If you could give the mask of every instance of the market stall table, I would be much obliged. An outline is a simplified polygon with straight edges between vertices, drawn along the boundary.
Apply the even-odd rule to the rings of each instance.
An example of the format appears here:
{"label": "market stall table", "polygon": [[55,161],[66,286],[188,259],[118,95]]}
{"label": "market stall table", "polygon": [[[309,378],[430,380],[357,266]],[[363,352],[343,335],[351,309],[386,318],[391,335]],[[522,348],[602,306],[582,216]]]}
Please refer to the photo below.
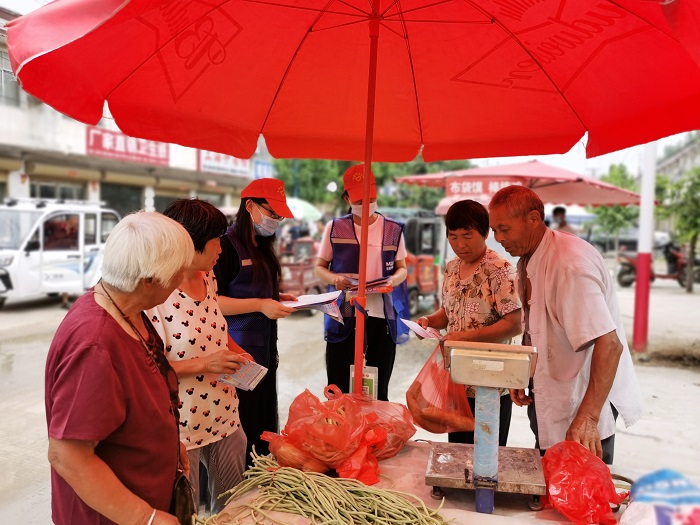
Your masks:
{"label": "market stall table", "polygon": [[[540,523],[570,523],[564,516],[551,509],[534,512],[527,508],[528,496],[520,494],[496,493],[494,514],[475,513],[475,491],[445,488],[446,495],[441,512],[443,517],[455,525],[492,525],[511,524],[515,522]],[[426,468],[433,443],[418,441],[410,441],[397,456],[379,462],[381,480],[376,486],[380,488],[396,490],[412,494],[420,498],[429,508],[437,508],[441,502],[432,499],[430,494],[433,487],[426,485]],[[308,519],[295,515],[273,511],[270,516],[282,522],[292,525],[306,525],[310,523]],[[257,495],[257,491],[252,491],[228,504],[221,514],[238,506],[249,502]],[[254,523],[252,519],[236,519],[233,523],[245,525]],[[259,523],[275,523],[270,520],[264,520]],[[622,510],[615,515],[619,521]],[[216,523],[221,525],[227,523],[221,520]]]}

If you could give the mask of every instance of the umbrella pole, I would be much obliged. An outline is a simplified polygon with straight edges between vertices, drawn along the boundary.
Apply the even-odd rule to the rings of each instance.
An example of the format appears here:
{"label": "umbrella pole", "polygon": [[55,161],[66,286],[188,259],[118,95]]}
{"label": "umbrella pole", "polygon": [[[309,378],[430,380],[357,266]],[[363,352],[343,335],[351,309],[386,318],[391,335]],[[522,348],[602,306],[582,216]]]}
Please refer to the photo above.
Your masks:
{"label": "umbrella pole", "polygon": [[[364,166],[365,175],[371,171],[373,137],[375,110],[376,81],[378,46],[379,28],[379,18],[373,18],[369,20],[370,38],[370,47],[366,126],[366,136]],[[363,310],[366,309],[366,270],[368,246],[368,231],[370,188],[370,180],[367,176],[363,176],[363,189],[359,265],[359,280],[358,295],[356,300]],[[360,311],[356,310],[356,325],[353,386],[352,391],[358,394],[362,394],[362,380],[364,364],[365,330],[365,317]],[[379,9],[379,0],[372,4],[376,13]]]}

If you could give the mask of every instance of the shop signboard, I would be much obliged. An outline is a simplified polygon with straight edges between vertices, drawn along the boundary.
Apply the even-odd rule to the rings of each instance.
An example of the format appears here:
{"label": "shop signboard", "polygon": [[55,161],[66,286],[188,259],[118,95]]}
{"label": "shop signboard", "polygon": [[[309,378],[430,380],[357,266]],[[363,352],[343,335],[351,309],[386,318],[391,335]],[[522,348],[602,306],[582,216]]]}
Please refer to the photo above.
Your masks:
{"label": "shop signboard", "polygon": [[152,165],[163,166],[169,166],[169,144],[160,142],[127,136],[120,132],[92,126],[87,126],[86,149],[87,155],[117,160],[134,162]]}
{"label": "shop signboard", "polygon": [[230,175],[248,178],[252,178],[253,176],[250,159],[241,159],[231,156],[205,150],[198,150],[198,170],[201,171],[226,175]]}

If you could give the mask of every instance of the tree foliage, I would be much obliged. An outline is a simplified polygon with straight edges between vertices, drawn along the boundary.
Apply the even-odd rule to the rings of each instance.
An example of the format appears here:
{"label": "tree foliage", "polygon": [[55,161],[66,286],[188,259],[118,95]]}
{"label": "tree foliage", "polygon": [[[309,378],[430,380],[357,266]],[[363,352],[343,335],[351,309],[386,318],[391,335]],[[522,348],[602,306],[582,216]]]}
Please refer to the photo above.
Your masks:
{"label": "tree foliage", "polygon": [[[694,262],[697,242],[700,235],[700,168],[695,168],[685,173],[680,179],[670,184],[670,200],[671,204],[669,211],[674,220],[676,231],[679,241],[688,243],[688,259],[687,276],[694,276]],[[693,289],[693,278],[686,278],[686,290],[691,293]]]}
{"label": "tree foliage", "polygon": [[[325,204],[332,209],[344,206],[341,197],[343,190],[342,176],[345,170],[355,162],[327,160],[297,159],[275,159],[275,168],[280,179],[284,181],[288,195],[298,197],[316,204]],[[378,206],[419,207],[433,210],[444,194],[444,188],[428,188],[394,183],[394,179],[400,176],[466,169],[474,166],[467,160],[424,163],[421,158],[404,164],[387,163],[375,163],[372,167],[379,188],[385,187],[388,191],[379,191]],[[337,189],[331,192],[328,188],[330,183],[335,183]]]}
{"label": "tree foliage", "polygon": [[[615,248],[617,252],[619,245],[619,233],[623,230],[633,226],[637,223],[639,215],[639,206],[625,206],[616,205],[612,206],[601,206],[591,209],[592,213],[596,215],[595,223],[605,232],[615,237]],[[624,164],[610,165],[609,173],[601,177],[602,181],[619,187],[625,189],[636,191],[637,187],[636,179],[629,174]]]}

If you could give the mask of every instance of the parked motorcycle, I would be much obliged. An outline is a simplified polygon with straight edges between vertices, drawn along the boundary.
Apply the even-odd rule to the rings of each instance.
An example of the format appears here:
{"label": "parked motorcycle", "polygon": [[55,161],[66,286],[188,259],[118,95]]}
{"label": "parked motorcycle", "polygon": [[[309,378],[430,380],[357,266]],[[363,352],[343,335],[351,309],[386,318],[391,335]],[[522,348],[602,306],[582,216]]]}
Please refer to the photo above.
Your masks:
{"label": "parked motorcycle", "polygon": [[[681,247],[671,241],[660,248],[667,263],[667,273],[663,274],[655,273],[652,265],[651,274],[651,280],[660,279],[675,279],[681,287],[685,287],[687,275],[687,259],[684,251]],[[636,281],[637,260],[637,252],[631,252],[621,251],[617,257],[619,265],[617,276],[618,284],[622,287],[629,287]],[[695,283],[700,283],[700,257],[696,256],[694,262],[693,279]]]}

